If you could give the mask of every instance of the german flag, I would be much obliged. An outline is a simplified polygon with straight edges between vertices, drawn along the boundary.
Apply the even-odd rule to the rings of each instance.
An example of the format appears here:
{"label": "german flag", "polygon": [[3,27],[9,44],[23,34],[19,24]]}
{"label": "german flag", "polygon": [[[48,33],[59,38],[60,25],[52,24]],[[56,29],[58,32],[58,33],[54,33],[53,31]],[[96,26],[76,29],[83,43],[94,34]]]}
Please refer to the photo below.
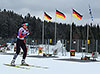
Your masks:
{"label": "german flag", "polygon": [[50,17],[45,11],[44,13],[44,18],[48,20],[49,21],[51,21],[52,17]]}
{"label": "german flag", "polygon": [[61,18],[64,19],[65,19],[65,15],[61,12],[57,10],[56,11],[56,16]]}
{"label": "german flag", "polygon": [[76,17],[77,19],[81,20],[83,16],[73,9],[73,13],[72,16]]}

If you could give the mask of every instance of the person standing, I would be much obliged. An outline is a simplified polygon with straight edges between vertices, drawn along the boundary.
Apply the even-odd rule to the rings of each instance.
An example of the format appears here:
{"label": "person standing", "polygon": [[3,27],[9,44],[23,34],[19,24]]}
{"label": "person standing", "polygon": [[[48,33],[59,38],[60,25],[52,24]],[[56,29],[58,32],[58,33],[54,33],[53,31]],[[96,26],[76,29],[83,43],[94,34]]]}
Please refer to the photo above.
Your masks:
{"label": "person standing", "polygon": [[21,49],[19,48],[21,47],[23,51],[23,56],[21,61],[21,65],[28,65],[25,61],[27,54],[27,49],[25,41],[25,39],[30,33],[28,29],[27,30],[28,24],[27,22],[23,22],[22,25],[23,26],[19,29],[17,37],[16,48],[16,52],[11,62],[11,65],[15,65],[15,61],[20,52]]}

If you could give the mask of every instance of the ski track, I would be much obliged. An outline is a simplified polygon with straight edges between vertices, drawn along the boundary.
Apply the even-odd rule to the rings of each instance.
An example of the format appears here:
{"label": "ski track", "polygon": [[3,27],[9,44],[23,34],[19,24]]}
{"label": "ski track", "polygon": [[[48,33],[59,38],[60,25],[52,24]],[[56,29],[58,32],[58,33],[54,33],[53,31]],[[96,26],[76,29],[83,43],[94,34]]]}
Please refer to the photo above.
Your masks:
{"label": "ski track", "polygon": [[[64,61],[56,60],[53,59],[59,59],[59,58],[41,58],[27,57],[26,62],[30,64],[32,64],[38,66],[48,67],[48,69],[39,68],[33,67],[27,67],[30,68],[29,70],[16,68],[10,67],[4,65],[2,64],[9,63],[10,63],[11,59],[12,61],[13,55],[0,55],[0,66],[1,74],[7,74],[5,73],[12,74],[23,74],[21,73],[26,74],[99,74],[100,62],[87,62],[85,63],[83,62],[84,63],[78,62]],[[21,58],[20,54],[16,60],[16,64],[20,64],[22,57]],[[61,60],[63,58],[69,58],[66,56],[64,57],[60,57]]]}

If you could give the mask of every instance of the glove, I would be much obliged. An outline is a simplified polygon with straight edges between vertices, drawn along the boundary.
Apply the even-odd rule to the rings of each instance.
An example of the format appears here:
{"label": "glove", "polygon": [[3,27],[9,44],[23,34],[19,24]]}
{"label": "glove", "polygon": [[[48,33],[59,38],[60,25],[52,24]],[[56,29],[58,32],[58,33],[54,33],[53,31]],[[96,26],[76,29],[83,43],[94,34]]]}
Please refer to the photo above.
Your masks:
{"label": "glove", "polygon": [[27,35],[31,34],[27,32],[26,35]]}

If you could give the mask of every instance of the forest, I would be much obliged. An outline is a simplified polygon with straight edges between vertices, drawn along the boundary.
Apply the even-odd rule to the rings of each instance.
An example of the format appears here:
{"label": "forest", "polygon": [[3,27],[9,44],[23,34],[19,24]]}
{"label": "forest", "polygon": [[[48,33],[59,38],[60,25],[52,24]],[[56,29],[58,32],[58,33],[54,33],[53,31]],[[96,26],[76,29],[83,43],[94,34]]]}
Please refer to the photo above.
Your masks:
{"label": "forest", "polygon": [[[29,14],[28,12],[27,15],[23,17],[23,16],[18,14],[13,11],[4,9],[5,10],[0,10],[0,44],[1,44],[7,41],[7,40],[10,41],[10,39],[14,38],[12,39],[16,38],[18,30],[21,26],[21,23],[24,21],[28,22],[29,24],[28,28],[30,32],[30,34],[28,38],[28,39],[33,40],[40,40],[40,44],[42,40],[41,41],[42,37],[42,27],[44,22],[44,31],[45,31],[44,35],[45,37],[43,38],[47,39],[51,39],[54,40],[55,28],[55,22],[49,22],[45,20],[46,21],[42,21],[39,17],[37,19],[35,16],[31,16],[30,12]],[[92,24],[92,23],[84,25],[84,27],[82,24],[77,26],[76,25],[74,22],[71,24],[61,23],[57,23],[56,21],[57,27],[57,40],[68,40],[69,42],[70,38],[70,27],[72,24],[72,39],[75,40],[86,40],[87,36],[87,27],[89,24],[89,40],[99,40],[100,34],[100,29],[99,24]]]}

